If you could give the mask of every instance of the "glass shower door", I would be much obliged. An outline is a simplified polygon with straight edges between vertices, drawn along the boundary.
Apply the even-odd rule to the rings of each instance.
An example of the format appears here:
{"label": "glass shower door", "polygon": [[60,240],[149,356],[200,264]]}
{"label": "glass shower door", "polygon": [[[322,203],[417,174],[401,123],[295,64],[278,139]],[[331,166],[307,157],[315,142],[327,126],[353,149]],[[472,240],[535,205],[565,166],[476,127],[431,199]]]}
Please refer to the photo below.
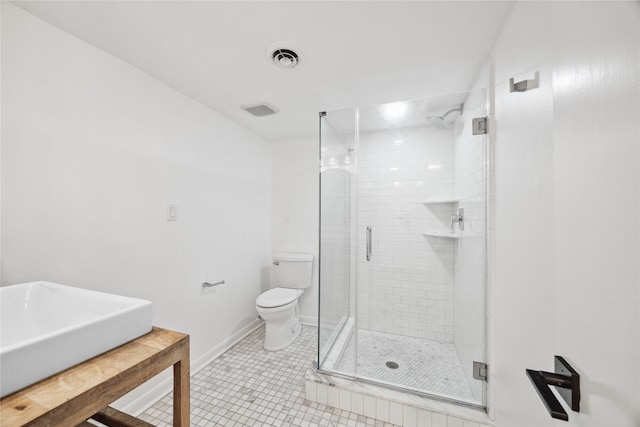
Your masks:
{"label": "glass shower door", "polygon": [[[322,121],[321,211],[320,368],[324,371],[349,375],[361,380],[476,406],[485,405],[485,383],[473,377],[474,362],[485,362],[486,192],[487,142],[485,135],[472,135],[472,118],[486,116],[486,90],[368,107],[326,114]],[[333,279],[337,264],[350,270]]]}
{"label": "glass shower door", "polygon": [[340,343],[347,339],[347,328],[353,327],[354,320],[351,314],[353,303],[351,286],[354,281],[354,275],[352,265],[353,242],[352,235],[352,217],[354,210],[352,193],[355,181],[354,172],[356,160],[354,156],[354,140],[355,134],[353,111],[347,110],[320,115],[320,211],[320,283],[318,338],[318,364],[322,369],[333,370],[343,353]]}

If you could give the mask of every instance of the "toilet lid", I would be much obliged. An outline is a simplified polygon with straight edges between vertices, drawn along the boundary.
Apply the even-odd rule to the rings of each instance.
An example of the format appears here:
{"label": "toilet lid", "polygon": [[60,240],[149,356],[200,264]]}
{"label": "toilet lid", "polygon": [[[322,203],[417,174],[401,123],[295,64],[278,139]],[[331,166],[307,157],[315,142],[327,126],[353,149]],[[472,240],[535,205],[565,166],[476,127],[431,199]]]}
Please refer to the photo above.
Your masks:
{"label": "toilet lid", "polygon": [[265,292],[258,296],[256,300],[256,304],[261,307],[268,308],[273,308],[282,306],[290,303],[295,301],[298,297],[298,293],[295,289],[281,288],[274,288]]}

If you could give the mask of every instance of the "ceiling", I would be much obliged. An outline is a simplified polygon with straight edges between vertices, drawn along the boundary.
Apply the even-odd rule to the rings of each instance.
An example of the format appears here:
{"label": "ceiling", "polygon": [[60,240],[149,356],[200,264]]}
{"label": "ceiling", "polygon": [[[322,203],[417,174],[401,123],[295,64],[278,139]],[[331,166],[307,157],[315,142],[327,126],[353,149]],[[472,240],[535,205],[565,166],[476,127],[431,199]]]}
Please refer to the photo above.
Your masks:
{"label": "ceiling", "polygon": [[[513,6],[512,1],[284,1],[47,1],[18,1],[13,3],[71,34],[131,64],[270,141],[317,135],[319,112],[469,91],[479,69],[483,64]],[[267,60],[267,48],[280,42],[297,47],[302,59],[295,69],[282,69]],[[254,118],[239,106],[268,102],[279,109],[279,114]],[[451,97],[451,109],[462,102],[463,94]]]}

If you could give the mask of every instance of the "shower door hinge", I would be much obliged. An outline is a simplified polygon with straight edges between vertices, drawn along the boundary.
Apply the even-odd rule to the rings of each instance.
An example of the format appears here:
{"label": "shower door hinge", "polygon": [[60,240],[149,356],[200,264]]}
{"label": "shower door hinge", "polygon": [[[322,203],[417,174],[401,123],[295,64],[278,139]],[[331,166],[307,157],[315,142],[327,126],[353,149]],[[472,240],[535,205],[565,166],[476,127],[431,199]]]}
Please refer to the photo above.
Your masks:
{"label": "shower door hinge", "polygon": [[472,123],[472,134],[474,135],[485,134],[488,132],[488,128],[487,124],[488,122],[487,117],[480,117],[478,118],[473,118]]}
{"label": "shower door hinge", "polygon": [[488,367],[486,363],[478,362],[473,361],[473,378],[479,380],[487,382],[487,379]]}

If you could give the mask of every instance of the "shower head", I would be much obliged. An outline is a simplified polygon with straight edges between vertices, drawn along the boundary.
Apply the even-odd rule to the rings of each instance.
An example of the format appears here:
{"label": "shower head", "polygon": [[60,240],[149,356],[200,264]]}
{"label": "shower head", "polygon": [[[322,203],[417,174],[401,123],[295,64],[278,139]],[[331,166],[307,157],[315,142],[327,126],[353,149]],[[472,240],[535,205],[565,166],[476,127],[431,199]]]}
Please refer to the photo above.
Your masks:
{"label": "shower head", "polygon": [[426,118],[427,122],[432,126],[438,129],[444,129],[448,127],[445,124],[443,116],[429,116],[427,117]]}
{"label": "shower head", "polygon": [[463,103],[460,106],[449,110],[441,116],[427,116],[426,119],[428,123],[435,127],[439,129],[446,129],[451,126],[451,122],[446,121],[447,117],[452,114],[456,112],[462,115],[463,109]]}

